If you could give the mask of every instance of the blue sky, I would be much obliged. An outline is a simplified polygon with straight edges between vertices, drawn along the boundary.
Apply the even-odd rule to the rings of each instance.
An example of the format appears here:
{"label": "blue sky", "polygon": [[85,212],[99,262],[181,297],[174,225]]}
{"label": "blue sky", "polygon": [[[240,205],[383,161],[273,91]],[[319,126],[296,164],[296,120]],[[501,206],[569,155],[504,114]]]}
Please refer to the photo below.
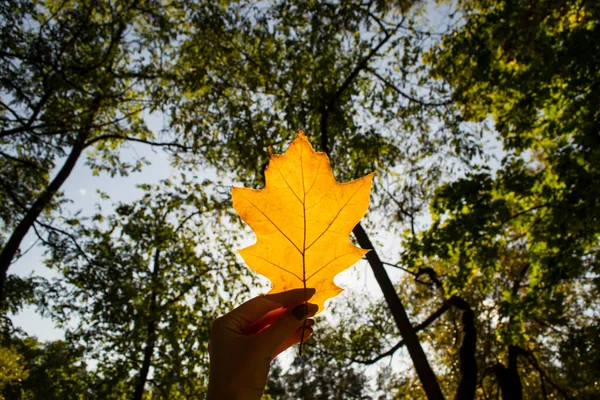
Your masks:
{"label": "blue sky", "polygon": [[[133,144],[130,148],[124,149],[121,156],[128,161],[138,157],[144,157],[151,161],[151,165],[146,166],[141,172],[132,174],[127,177],[111,177],[105,173],[95,177],[91,170],[85,163],[85,158],[81,158],[70,176],[65,183],[62,189],[66,198],[73,202],[65,207],[65,214],[72,213],[81,210],[83,215],[92,215],[95,211],[95,204],[102,203],[104,212],[109,212],[111,203],[133,201],[141,196],[141,191],[135,188],[135,184],[157,182],[162,179],[170,177],[174,170],[170,165],[166,154],[160,151],[155,151],[149,146],[141,144]],[[43,319],[31,306],[12,318],[14,324],[21,327],[29,334],[34,335],[43,340],[55,340],[63,337],[62,331],[55,328],[51,320]],[[49,278],[54,277],[54,272],[45,267],[43,263],[44,248],[39,244],[10,267],[9,273],[21,276],[27,276],[33,274]],[[28,249],[37,239],[31,230],[23,241],[22,249]],[[102,201],[96,190],[108,193],[112,198],[108,201]]]}
{"label": "blue sky", "polygon": [[[106,174],[94,176],[90,168],[85,165],[84,159],[80,160],[73,172],[63,187],[65,197],[73,201],[65,209],[66,213],[73,213],[81,209],[83,215],[91,215],[96,211],[95,204],[102,203],[104,212],[110,212],[110,203],[134,201],[142,195],[141,190],[134,188],[137,183],[154,183],[170,177],[175,173],[165,153],[142,144],[135,144],[123,151],[122,156],[130,160],[136,157],[144,157],[152,163],[144,168],[141,172],[132,174],[127,177],[111,177]],[[340,296],[352,296],[353,290],[365,291],[374,299],[381,297],[380,289],[366,261],[362,261],[339,275],[334,279],[339,286],[352,290],[345,292]],[[36,336],[41,340],[55,340],[64,338],[63,331],[55,327],[53,321],[41,317],[32,306],[12,318],[14,324],[25,330],[28,334]],[[25,276],[33,274],[51,278],[56,274],[43,265],[43,246],[37,245],[11,267],[10,273]],[[398,253],[397,240],[389,235],[377,235],[377,249],[382,259],[392,262],[397,261]],[[254,243],[255,239],[250,229],[246,228],[246,238],[241,247]],[[31,231],[24,241],[23,248],[29,248],[37,239]],[[279,358],[283,365],[289,365],[293,359],[293,353],[289,351],[285,356]],[[262,279],[264,285],[255,287],[253,295],[265,292],[268,287],[267,280]],[[393,281],[397,281],[401,272],[392,268],[388,271]],[[109,201],[103,201],[95,190],[106,192],[112,197]],[[401,356],[396,358],[396,363],[405,364],[408,358]],[[326,311],[323,316],[330,317]],[[336,301],[344,301],[340,298]]]}
{"label": "blue sky", "polygon": [[[141,172],[132,174],[127,177],[111,177],[105,173],[95,177],[85,163],[85,159],[80,159],[76,167],[62,189],[66,198],[73,202],[65,207],[66,212],[71,213],[81,210],[84,216],[94,213],[96,204],[102,201],[104,213],[111,209],[105,206],[113,203],[133,201],[142,195],[135,185],[142,183],[155,183],[162,179],[168,178],[175,173],[165,153],[142,144],[132,144],[129,148],[122,150],[122,156],[125,161],[144,156],[152,165],[145,166]],[[336,283],[345,288],[366,291],[374,299],[381,297],[381,292],[366,261],[362,261],[336,277]],[[40,340],[55,340],[63,337],[63,332],[55,327],[52,321],[43,318],[32,308],[28,308],[12,318],[14,324],[24,329],[28,334],[37,336]],[[43,248],[38,245],[9,268],[9,273],[27,276],[31,273],[49,278],[55,274],[43,265]],[[389,233],[381,232],[377,234],[370,232],[378,252],[383,260],[393,263],[397,261],[399,254],[398,239]],[[147,119],[151,129],[157,133],[164,125],[164,119],[158,115]],[[397,282],[403,272],[389,267],[388,272],[393,282]],[[31,231],[23,243],[23,248],[28,248],[36,239]],[[109,194],[112,198],[107,202],[101,200],[95,190],[100,190]],[[255,241],[250,229],[246,229],[247,239],[244,243],[249,245]],[[400,357],[396,357],[397,362],[406,363],[407,357],[399,353]],[[255,294],[265,291],[265,287],[257,287]],[[443,13],[433,17],[440,20]],[[291,354],[286,357],[289,362]]]}

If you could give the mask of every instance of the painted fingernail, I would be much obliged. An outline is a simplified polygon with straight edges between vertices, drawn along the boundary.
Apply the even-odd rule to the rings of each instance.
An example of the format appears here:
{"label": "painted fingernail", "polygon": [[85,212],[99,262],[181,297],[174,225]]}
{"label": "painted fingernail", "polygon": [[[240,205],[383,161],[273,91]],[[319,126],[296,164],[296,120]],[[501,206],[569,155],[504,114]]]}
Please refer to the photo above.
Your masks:
{"label": "painted fingernail", "polygon": [[316,314],[319,308],[318,305],[310,303],[308,303],[308,310],[307,314],[310,316],[312,316]]}
{"label": "painted fingernail", "polygon": [[306,316],[308,312],[308,308],[306,304],[302,304],[295,307],[292,311],[292,315],[298,319],[298,320],[302,320]]}

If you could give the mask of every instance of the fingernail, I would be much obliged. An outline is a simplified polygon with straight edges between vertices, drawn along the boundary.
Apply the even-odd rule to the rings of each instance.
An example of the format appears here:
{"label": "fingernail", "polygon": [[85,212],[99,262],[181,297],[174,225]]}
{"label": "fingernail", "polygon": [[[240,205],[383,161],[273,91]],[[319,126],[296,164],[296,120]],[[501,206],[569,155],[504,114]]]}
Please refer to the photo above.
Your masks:
{"label": "fingernail", "polygon": [[318,305],[310,303],[308,303],[308,308],[307,315],[312,316],[316,314],[319,308]]}
{"label": "fingernail", "polygon": [[298,319],[298,320],[302,320],[307,315],[308,309],[308,308],[306,304],[302,304],[300,305],[299,305],[292,310],[292,315]]}
{"label": "fingernail", "polygon": [[308,297],[308,298],[312,297],[316,292],[316,289],[312,288],[308,288],[306,289]]}

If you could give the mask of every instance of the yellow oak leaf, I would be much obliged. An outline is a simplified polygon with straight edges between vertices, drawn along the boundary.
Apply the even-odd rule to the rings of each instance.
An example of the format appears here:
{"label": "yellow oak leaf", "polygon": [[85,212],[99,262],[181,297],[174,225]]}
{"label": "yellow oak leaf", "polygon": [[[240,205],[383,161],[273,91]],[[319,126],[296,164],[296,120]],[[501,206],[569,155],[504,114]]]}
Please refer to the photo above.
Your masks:
{"label": "yellow oak leaf", "polygon": [[238,214],[255,232],[258,241],[253,245],[240,250],[241,255],[249,267],[270,280],[273,286],[270,294],[298,288],[316,288],[316,293],[309,301],[319,306],[319,312],[323,310],[325,301],[337,295],[343,290],[334,283],[335,275],[353,265],[369,251],[352,245],[348,236],[368,209],[373,173],[359,179],[344,183],[335,182],[328,156],[324,153],[315,151],[303,132],[299,132],[283,155],[271,154],[269,165],[265,171],[266,187],[261,190],[237,187],[232,188],[233,205]]}

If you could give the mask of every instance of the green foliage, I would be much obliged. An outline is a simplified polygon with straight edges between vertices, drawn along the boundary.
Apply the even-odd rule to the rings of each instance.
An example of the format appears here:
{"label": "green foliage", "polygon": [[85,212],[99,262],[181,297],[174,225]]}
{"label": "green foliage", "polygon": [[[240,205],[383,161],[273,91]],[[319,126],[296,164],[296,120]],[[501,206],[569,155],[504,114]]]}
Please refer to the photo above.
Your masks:
{"label": "green foliage", "polygon": [[301,399],[312,400],[339,399],[364,399],[370,391],[368,385],[367,378],[360,367],[350,366],[342,360],[330,354],[320,353],[314,346],[317,340],[324,340],[331,343],[327,335],[335,331],[336,327],[319,327],[319,333],[313,338],[307,340],[305,347],[306,351],[304,355],[295,358],[290,368],[284,373],[279,365],[274,365],[271,370],[265,393],[275,400]]}
{"label": "green foliage", "polygon": [[[498,168],[492,171],[485,165],[457,180],[439,187],[430,205],[433,220],[431,228],[417,235],[406,233],[404,264],[415,271],[422,267],[433,266],[444,281],[445,294],[461,293],[490,326],[479,326],[480,348],[485,349],[488,364],[505,360],[508,345],[517,345],[532,352],[550,378],[540,378],[531,357],[524,357],[521,372],[532,397],[543,390],[560,392],[550,382],[569,388],[572,394],[582,394],[580,387],[587,386],[569,378],[566,368],[558,368],[554,360],[555,350],[597,324],[590,311],[598,307],[598,256],[600,205],[598,200],[600,153],[597,110],[600,102],[596,88],[600,81],[596,66],[598,62],[597,19],[600,8],[593,2],[546,2],[534,5],[530,2],[488,2],[466,1],[459,4],[465,23],[443,37],[440,44],[432,49],[425,60],[433,65],[433,75],[450,83],[453,89],[452,98],[466,120],[476,122],[492,117],[503,148],[503,157]],[[593,359],[583,357],[584,369],[593,369]]]}
{"label": "green foliage", "polygon": [[592,325],[576,329],[560,344],[560,360],[564,364],[565,378],[577,391],[582,398],[585,397],[591,398],[598,393],[598,376],[600,376],[600,351],[597,342],[600,335],[598,321]]}
{"label": "green foliage", "polygon": [[13,348],[7,347],[0,347],[0,391],[4,390],[5,387],[9,385],[17,385],[28,377],[28,372],[23,364],[23,358],[21,354]]}
{"label": "green foliage", "polygon": [[146,194],[136,203],[115,205],[115,214],[105,218],[93,218],[75,227],[72,236],[80,240],[54,242],[48,264],[60,272],[60,278],[48,285],[41,295],[46,311],[66,330],[69,342],[85,344],[87,356],[97,364],[94,373],[94,393],[103,398],[119,398],[132,391],[143,375],[144,382],[148,377],[148,367],[153,367],[148,392],[160,398],[201,398],[206,389],[209,331],[212,320],[229,309],[239,296],[243,296],[246,272],[237,262],[233,250],[236,233],[226,234],[229,204],[221,202],[219,193],[209,194],[210,188],[182,180],[176,183],[167,180],[160,185],[139,185]]}
{"label": "green foliage", "polygon": [[165,132],[154,132],[148,128],[144,116],[161,109],[173,95],[169,90],[175,80],[172,70],[173,44],[186,28],[186,3],[180,2],[166,5],[161,1],[95,1],[7,0],[0,2],[0,64],[0,197],[4,200],[0,208],[0,304],[3,300],[6,274],[12,262],[19,258],[21,242],[31,227],[41,240],[52,231],[53,218],[67,199],[63,198],[60,189],[81,157],[87,159],[87,164],[95,174],[125,175],[139,170],[147,161],[143,159],[127,160],[121,159],[121,150],[132,143],[142,143],[161,148],[171,153],[193,151],[183,135],[174,137]]}
{"label": "green foliage", "polygon": [[[10,369],[11,373],[17,377],[6,383],[4,387],[0,392],[7,400],[18,399],[38,399],[42,398],[51,400],[56,399],[85,399],[90,398],[89,387],[89,375],[86,368],[86,364],[82,361],[82,349],[73,347],[62,341],[43,343],[32,337],[11,339],[10,347],[3,347],[2,352],[9,351],[16,357],[17,365],[5,364],[3,368]],[[3,358],[3,363],[10,360]]]}
{"label": "green foliage", "polygon": [[[141,187],[143,199],[88,218],[53,221],[63,201],[58,186],[49,191],[54,171],[79,147],[96,173],[125,174],[143,167],[144,160],[122,160],[119,151],[130,141],[163,146],[173,157],[174,165],[187,169],[213,167],[223,176],[247,186],[261,186],[268,145],[279,153],[298,128],[303,128],[317,147],[329,153],[338,181],[378,171],[369,221],[372,230],[395,235],[399,265],[411,274],[400,279],[396,290],[416,328],[442,308],[445,312],[418,332],[446,397],[456,393],[460,376],[461,312],[448,303],[457,294],[473,308],[477,333],[478,398],[490,398],[500,390],[494,368],[509,366],[509,349],[519,348],[518,367],[525,398],[598,396],[598,339],[600,211],[599,71],[600,59],[600,6],[592,0],[544,1],[466,0],[439,5],[450,21],[435,21],[435,33],[426,26],[435,4],[408,1],[336,2],[286,0],[272,3],[238,2],[63,2],[19,0],[1,2],[0,131],[0,242],[3,246],[33,210],[38,212],[26,227],[34,226],[50,251],[48,263],[60,276],[55,282],[9,277],[7,307],[14,313],[37,298],[44,311],[67,330],[67,349],[39,344],[35,357],[14,344],[2,350],[14,366],[3,378],[11,391],[26,387],[34,375],[48,393],[92,393],[103,398],[127,398],[143,374],[146,347],[151,349],[152,380],[146,383],[148,398],[195,398],[204,392],[209,321],[248,292],[232,251],[240,233],[217,184],[199,185],[197,177]],[[335,328],[318,326],[305,356],[296,360],[289,371],[274,370],[267,395],[273,398],[358,398],[369,395],[362,364],[375,364],[387,351],[402,347],[392,318],[382,302],[362,307],[366,300],[356,297],[334,315]],[[424,398],[419,380],[411,369],[396,374],[382,367],[378,389],[395,398]],[[28,362],[46,355],[65,364],[64,386],[50,388],[58,363],[36,376]],[[143,113],[165,111],[168,129],[152,133],[144,123]],[[87,374],[77,364],[83,358],[98,362]],[[81,388],[70,378],[82,375]],[[486,145],[487,140],[499,143],[498,150]]]}
{"label": "green foliage", "polygon": [[[281,152],[299,127],[303,129],[317,148],[328,151],[337,177],[344,181],[377,170],[383,172],[382,179],[393,168],[411,170],[427,155],[444,161],[444,153],[454,153],[462,139],[452,140],[452,131],[456,126],[451,107],[444,102],[446,93],[443,85],[417,80],[424,73],[418,57],[424,50],[427,37],[413,30],[419,9],[408,15],[402,15],[396,4],[383,2],[381,7],[356,1],[345,1],[335,5],[319,1],[279,2],[267,6],[241,1],[231,5],[226,11],[215,10],[207,24],[203,9],[193,16],[195,30],[182,46],[183,98],[172,109],[173,125],[180,133],[193,134],[204,155],[203,162],[245,181],[245,186],[262,184],[261,172],[267,160],[267,148],[272,145],[274,152]],[[210,40],[214,35],[225,39],[220,42]],[[443,108],[432,107],[437,102],[444,104]],[[408,74],[417,82],[406,80]],[[400,69],[404,74],[393,74]],[[435,147],[440,153],[432,154]]]}
{"label": "green foliage", "polygon": [[6,281],[7,291],[9,295],[7,299],[7,307],[9,312],[15,314],[23,309],[26,305],[34,305],[36,302],[36,288],[45,282],[43,278],[35,276],[24,278],[14,275],[10,275]]}

